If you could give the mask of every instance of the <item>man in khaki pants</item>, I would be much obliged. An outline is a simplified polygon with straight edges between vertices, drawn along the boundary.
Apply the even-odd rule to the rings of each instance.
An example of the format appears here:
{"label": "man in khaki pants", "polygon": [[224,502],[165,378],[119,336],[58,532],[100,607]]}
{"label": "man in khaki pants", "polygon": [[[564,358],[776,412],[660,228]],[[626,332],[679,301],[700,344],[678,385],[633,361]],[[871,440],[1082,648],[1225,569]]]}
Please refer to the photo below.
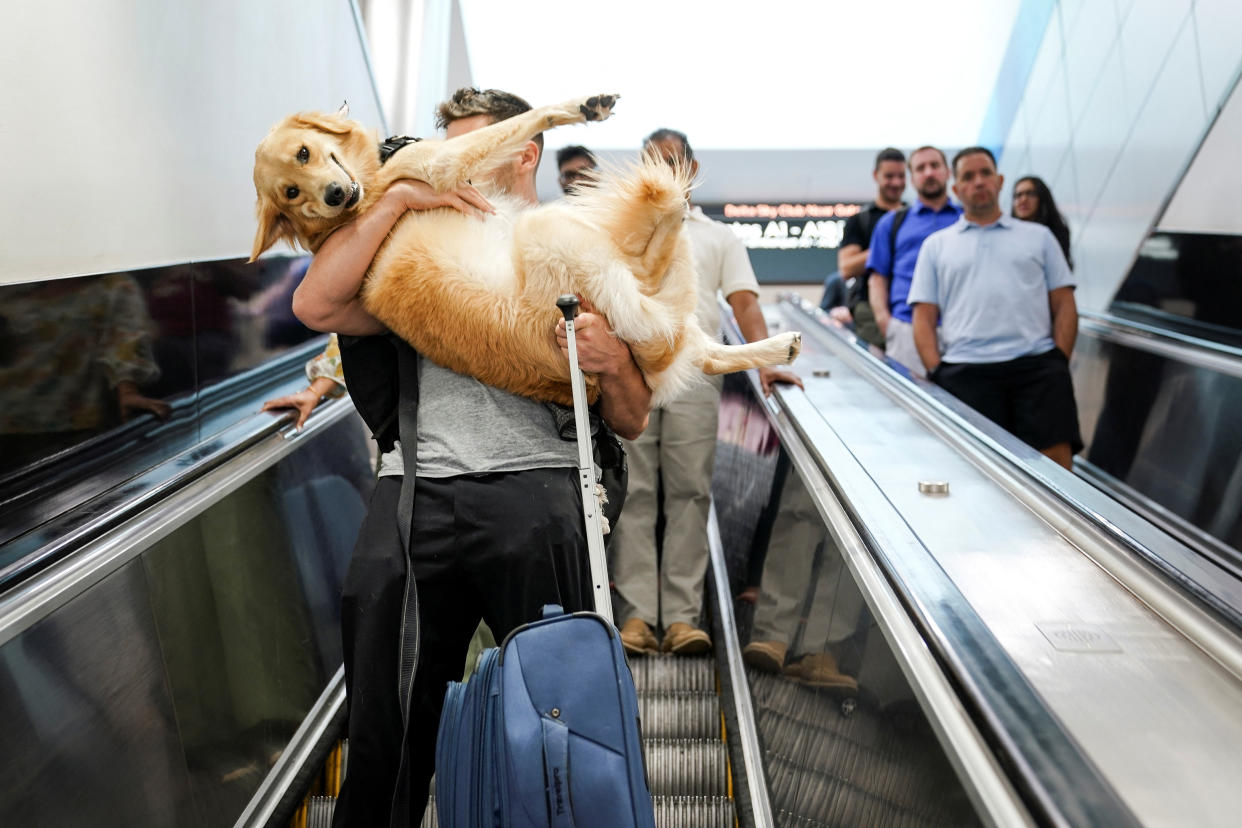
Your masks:
{"label": "man in khaki pants", "polygon": [[[699,627],[704,578],[708,559],[706,530],[716,442],[720,381],[719,376],[694,388],[663,409],[652,411],[647,429],[636,441],[625,441],[629,464],[627,499],[611,545],[614,584],[620,599],[615,611],[626,651],[635,654],[663,651],[684,654],[703,653],[712,647],[709,635]],[[685,225],[699,277],[698,322],[714,336],[719,334],[718,292],[725,296],[748,342],[769,336],[758,301],[758,285],[743,244],[726,226],[708,219],[698,207],[688,213]],[[656,152],[670,163],[688,164],[695,176],[699,168],[685,134],[662,128],[646,138],[643,151]],[[759,374],[766,394],[774,381],[802,385],[797,375],[774,368],[763,368]],[[665,522],[662,547],[662,565],[657,564],[656,543],[659,485],[662,479]],[[655,628],[664,627],[662,643],[656,638]]]}

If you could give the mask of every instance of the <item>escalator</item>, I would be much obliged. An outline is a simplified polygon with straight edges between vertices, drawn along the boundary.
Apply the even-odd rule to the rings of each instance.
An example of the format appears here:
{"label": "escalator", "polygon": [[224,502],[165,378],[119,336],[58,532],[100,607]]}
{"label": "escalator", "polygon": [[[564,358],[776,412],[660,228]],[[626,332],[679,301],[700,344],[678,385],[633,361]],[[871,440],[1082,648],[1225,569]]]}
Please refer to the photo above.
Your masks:
{"label": "escalator", "polygon": [[[716,651],[704,658],[640,657],[630,663],[640,695],[646,765],[660,826],[843,826],[1227,824],[1242,803],[1236,745],[1242,738],[1242,585],[1177,539],[1025,448],[943,395],[900,377],[796,300],[765,308],[771,329],[803,329],[805,392],[784,388],[765,401],[746,376],[729,377],[723,396],[711,519],[706,609]],[[176,454],[85,500],[60,532],[53,521],[12,533],[0,551],[10,577],[0,595],[0,821],[18,826],[129,825],[324,825],[348,765],[336,598],[368,490],[370,458],[348,400],[326,404],[300,434],[271,418],[243,416]],[[297,359],[291,357],[284,378],[232,393],[242,410],[297,379]],[[56,475],[44,471],[39,486],[54,492]]]}

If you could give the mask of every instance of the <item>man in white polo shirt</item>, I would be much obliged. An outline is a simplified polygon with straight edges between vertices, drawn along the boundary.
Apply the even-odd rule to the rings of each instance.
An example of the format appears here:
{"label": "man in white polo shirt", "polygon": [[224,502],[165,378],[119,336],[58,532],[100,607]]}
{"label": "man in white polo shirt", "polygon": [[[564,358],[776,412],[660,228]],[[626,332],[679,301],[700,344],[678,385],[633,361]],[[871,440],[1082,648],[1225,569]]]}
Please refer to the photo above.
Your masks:
{"label": "man in white polo shirt", "polygon": [[[1005,216],[998,201],[1003,182],[991,151],[982,147],[967,147],[953,158],[954,190],[965,212],[956,223],[929,236],[920,251],[908,299],[913,308],[913,334],[919,356],[933,381],[1066,468],[1071,468],[1073,454],[1082,449],[1075,400],[1068,365],[1078,330],[1073,277],[1057,241],[1045,226]],[[942,355],[937,345],[937,320],[941,322]]]}
{"label": "man in white polo shirt", "polygon": [[[615,611],[626,652],[692,654],[708,651],[711,639],[699,624],[707,559],[707,522],[716,439],[721,378],[713,376],[665,407],[651,412],[646,430],[634,441],[624,441],[630,466],[626,502],[611,542],[612,574],[619,599]],[[742,334],[751,342],[769,336],[758,300],[758,284],[743,244],[729,228],[708,218],[697,207],[688,212],[685,224],[698,278],[697,322],[714,337],[720,335],[718,292],[729,302]],[[695,176],[699,167],[686,135],[675,130],[659,129],[645,139],[644,148],[671,163],[688,165]],[[798,377],[787,370],[760,368],[759,375],[765,394],[775,381],[802,385]],[[663,495],[662,559],[658,562],[656,530],[661,488]],[[655,629],[664,628],[663,639],[656,638]]]}

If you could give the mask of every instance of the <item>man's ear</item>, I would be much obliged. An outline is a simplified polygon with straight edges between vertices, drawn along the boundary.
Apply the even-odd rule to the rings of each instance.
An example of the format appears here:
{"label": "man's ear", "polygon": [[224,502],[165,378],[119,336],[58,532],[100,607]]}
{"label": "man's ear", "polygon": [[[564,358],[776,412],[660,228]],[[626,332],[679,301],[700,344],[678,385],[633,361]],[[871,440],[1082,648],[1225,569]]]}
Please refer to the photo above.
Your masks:
{"label": "man's ear", "polygon": [[249,261],[253,262],[265,251],[282,239],[293,243],[295,239],[294,229],[290,220],[276,209],[269,199],[261,197],[257,207],[258,227],[254,241],[251,256]]}
{"label": "man's ear", "polygon": [[303,112],[297,114],[293,119],[295,125],[318,130],[326,133],[338,135],[350,132],[353,127],[352,122],[339,115],[329,115],[325,113],[309,112]]}

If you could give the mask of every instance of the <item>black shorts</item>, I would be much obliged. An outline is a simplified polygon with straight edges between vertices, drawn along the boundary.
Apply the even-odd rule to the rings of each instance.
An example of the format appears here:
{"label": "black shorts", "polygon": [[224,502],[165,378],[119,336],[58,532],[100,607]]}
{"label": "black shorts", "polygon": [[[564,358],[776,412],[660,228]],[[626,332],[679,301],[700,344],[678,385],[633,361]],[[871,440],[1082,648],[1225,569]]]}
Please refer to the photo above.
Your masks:
{"label": "black shorts", "polygon": [[1049,351],[998,363],[940,363],[930,378],[936,383],[1036,449],[1042,450],[1068,442],[1075,454],[1082,449],[1075,398],[1067,358],[1061,350],[1055,347]]}

